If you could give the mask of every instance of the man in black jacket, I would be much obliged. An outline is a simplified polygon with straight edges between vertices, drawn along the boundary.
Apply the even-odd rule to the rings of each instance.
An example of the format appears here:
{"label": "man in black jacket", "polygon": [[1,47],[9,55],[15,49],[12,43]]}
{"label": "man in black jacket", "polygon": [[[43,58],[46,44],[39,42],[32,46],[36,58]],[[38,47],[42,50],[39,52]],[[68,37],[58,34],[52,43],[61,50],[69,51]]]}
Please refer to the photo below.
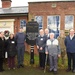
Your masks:
{"label": "man in black jacket", "polygon": [[42,28],[39,33],[40,35],[38,37],[36,42],[37,48],[39,52],[39,60],[40,68],[43,69],[44,69],[45,65],[45,51],[46,39],[46,35],[45,37],[44,32]]}

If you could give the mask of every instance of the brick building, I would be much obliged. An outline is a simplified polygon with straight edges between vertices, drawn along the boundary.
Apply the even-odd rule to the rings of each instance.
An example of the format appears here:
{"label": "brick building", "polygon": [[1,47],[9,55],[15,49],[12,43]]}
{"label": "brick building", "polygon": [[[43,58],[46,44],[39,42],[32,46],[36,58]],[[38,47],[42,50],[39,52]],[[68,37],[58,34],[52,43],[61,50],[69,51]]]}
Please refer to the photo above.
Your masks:
{"label": "brick building", "polygon": [[37,21],[38,21],[39,25],[39,28],[41,28],[45,29],[46,27],[50,29],[51,30],[56,33],[56,37],[57,35],[58,37],[60,30],[66,30],[66,31],[70,29],[70,28],[74,28],[75,30],[75,0],[61,0],[53,1],[49,0],[51,1],[47,1],[33,2],[29,2],[29,19],[30,21],[32,17],[33,18]]}

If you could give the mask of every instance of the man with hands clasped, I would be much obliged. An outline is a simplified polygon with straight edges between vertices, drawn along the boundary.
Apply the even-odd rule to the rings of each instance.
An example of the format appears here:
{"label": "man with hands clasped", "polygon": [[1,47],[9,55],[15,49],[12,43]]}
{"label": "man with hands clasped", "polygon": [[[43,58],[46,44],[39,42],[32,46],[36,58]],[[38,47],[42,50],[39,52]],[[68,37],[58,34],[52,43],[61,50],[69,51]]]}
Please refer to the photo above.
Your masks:
{"label": "man with hands clasped", "polygon": [[42,28],[39,32],[39,36],[37,38],[36,43],[39,54],[39,63],[40,69],[44,69],[45,65],[45,52],[46,40],[46,36],[44,34],[44,30]]}
{"label": "man with hands clasped", "polygon": [[50,67],[49,71],[51,72],[54,71],[52,72],[57,73],[57,64],[58,56],[59,58],[61,53],[58,40],[54,38],[54,33],[50,33],[50,39],[47,40],[46,45],[46,49],[45,53],[48,54],[49,54],[50,66]]}

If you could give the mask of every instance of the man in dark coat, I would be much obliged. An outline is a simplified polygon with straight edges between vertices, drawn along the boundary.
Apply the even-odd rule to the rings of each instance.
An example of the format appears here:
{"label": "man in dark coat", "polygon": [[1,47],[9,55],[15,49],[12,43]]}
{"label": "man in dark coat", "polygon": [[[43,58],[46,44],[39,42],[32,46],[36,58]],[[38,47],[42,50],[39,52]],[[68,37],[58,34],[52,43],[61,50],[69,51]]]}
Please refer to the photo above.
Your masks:
{"label": "man in dark coat", "polygon": [[45,37],[44,32],[42,28],[39,33],[40,34],[37,39],[36,42],[37,48],[39,52],[39,60],[40,68],[43,69],[44,69],[45,65],[45,51],[46,39],[46,35]]}
{"label": "man in dark coat", "polygon": [[72,70],[72,72],[74,72],[75,74],[75,40],[74,29],[70,29],[69,35],[65,38],[65,42],[67,54],[68,60],[68,69],[66,71],[68,72]]}
{"label": "man in dark coat", "polygon": [[3,32],[1,32],[0,35],[0,72],[4,71],[3,67],[3,63],[4,53],[4,46],[5,42],[3,36]]}

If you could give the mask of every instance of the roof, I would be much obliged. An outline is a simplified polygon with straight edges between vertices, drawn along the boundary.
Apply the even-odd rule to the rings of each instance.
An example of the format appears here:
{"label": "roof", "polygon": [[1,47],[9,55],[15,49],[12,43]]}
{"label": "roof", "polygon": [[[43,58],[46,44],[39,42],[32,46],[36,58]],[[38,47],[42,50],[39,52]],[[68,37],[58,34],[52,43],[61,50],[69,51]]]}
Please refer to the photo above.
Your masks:
{"label": "roof", "polygon": [[43,1],[39,0],[41,1],[30,1],[27,3],[35,3],[39,2],[37,3],[44,2],[73,2],[71,1],[75,2],[75,0],[47,0]]}
{"label": "roof", "polygon": [[4,8],[0,8],[0,15],[3,14],[27,14],[28,12],[28,6],[22,6],[20,7],[16,7]]}

